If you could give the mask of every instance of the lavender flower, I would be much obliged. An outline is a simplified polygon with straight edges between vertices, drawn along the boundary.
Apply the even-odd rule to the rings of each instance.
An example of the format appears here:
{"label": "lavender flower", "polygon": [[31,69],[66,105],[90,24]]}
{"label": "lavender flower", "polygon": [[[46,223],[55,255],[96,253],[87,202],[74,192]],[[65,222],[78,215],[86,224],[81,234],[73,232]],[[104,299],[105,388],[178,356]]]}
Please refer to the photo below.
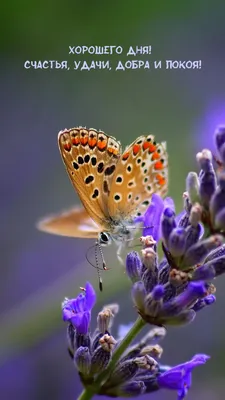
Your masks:
{"label": "lavender flower", "polygon": [[64,321],[69,321],[77,331],[81,334],[87,334],[91,318],[91,311],[96,301],[96,295],[92,286],[90,283],[87,283],[83,293],[82,293],[75,298],[70,300],[66,298],[62,304],[63,318]]}
{"label": "lavender flower", "polygon": [[[221,248],[222,238],[217,236],[195,242],[200,236],[200,230],[195,230],[197,225],[190,222],[186,228],[173,226],[167,238],[167,249],[164,244],[164,250],[166,258],[159,262],[156,250],[156,241],[151,237],[142,237],[141,240],[144,246],[141,259],[137,252],[132,252],[127,255],[127,273],[133,283],[132,292],[132,298],[137,310],[139,314],[145,322],[159,326],[184,324],[193,321],[197,312],[206,305],[213,304],[214,301],[203,301],[203,299],[212,294],[212,286],[209,282],[225,271],[225,256],[221,254]],[[205,260],[207,255],[209,261],[198,266],[197,263]],[[165,215],[168,218],[167,208],[162,216],[162,222]],[[213,259],[208,257],[214,248]],[[183,238],[176,238],[180,233]],[[196,302],[201,305],[195,307]],[[220,257],[216,256],[220,253]]]}
{"label": "lavender flower", "polygon": [[[211,282],[218,276],[225,272],[225,252],[223,244],[225,225],[225,172],[220,172],[218,178],[212,164],[212,157],[209,150],[204,150],[196,156],[201,168],[199,176],[195,173],[189,173],[186,182],[187,191],[184,195],[184,210],[180,215],[176,216],[172,200],[167,198],[164,202],[158,195],[153,195],[153,201],[142,218],[144,227],[143,233],[149,232],[152,236],[144,236],[140,239],[143,245],[142,258],[135,252],[129,253],[127,257],[127,273],[133,284],[132,291],[132,297],[138,312],[146,322],[157,325],[181,324],[192,321],[195,317],[197,311],[215,302],[215,287]],[[216,133],[216,142],[223,161],[222,151],[225,141],[225,127],[218,129]],[[160,262],[158,259],[157,246],[161,237],[164,257]]]}
{"label": "lavender flower", "polygon": [[[105,306],[99,313],[97,319],[97,325],[93,334],[90,334],[90,342],[85,346],[81,344],[73,348],[70,354],[78,371],[82,383],[87,390],[90,390],[90,384],[93,389],[93,393],[113,397],[135,397],[141,394],[154,392],[164,388],[175,390],[178,392],[178,400],[183,399],[191,385],[191,371],[198,365],[205,363],[209,357],[205,355],[196,355],[189,362],[172,367],[166,366],[160,362],[163,350],[157,343],[159,340],[164,338],[166,331],[164,328],[155,328],[149,331],[140,341],[133,345],[126,348],[115,361],[115,356],[121,343],[121,338],[114,338],[111,334],[110,330],[119,307],[115,304]],[[67,306],[82,297],[78,296],[75,300],[67,300],[66,307],[63,312],[63,319],[69,323],[68,327],[74,326],[72,324],[71,309]],[[86,291],[89,290],[91,294],[91,299],[95,298],[94,291],[90,284],[86,284]],[[156,296],[160,298],[161,293],[160,288],[155,290]],[[73,339],[77,332],[77,327],[73,332]],[[71,347],[71,332],[70,330],[69,343]],[[93,300],[89,303],[90,299],[87,300],[89,305],[93,304]],[[108,322],[102,325],[102,319]],[[112,370],[110,367],[114,360],[114,364]],[[101,330],[108,329],[107,333]]]}
{"label": "lavender flower", "polygon": [[215,132],[215,140],[216,146],[218,150],[218,152],[220,156],[222,164],[225,164],[225,126],[221,126],[223,125],[219,126],[218,126]]}
{"label": "lavender flower", "polygon": [[[186,190],[183,195],[184,210],[177,216],[172,198],[161,199],[158,195],[154,194],[150,205],[145,214],[136,218],[134,222],[143,224],[143,235],[140,240],[142,245],[140,253],[131,250],[126,259],[126,273],[132,284],[131,294],[138,316],[136,321],[126,333],[125,337],[121,337],[121,330],[118,337],[113,337],[111,331],[114,319],[119,310],[118,304],[107,305],[98,313],[96,329],[91,334],[90,329],[91,311],[96,301],[96,294],[91,284],[87,283],[83,292],[74,299],[65,299],[62,305],[64,321],[68,323],[67,329],[68,349],[85,390],[79,399],[91,398],[95,394],[117,397],[135,397],[141,394],[154,392],[164,388],[177,391],[178,400],[184,399],[191,386],[192,372],[195,367],[203,364],[210,358],[205,354],[197,354],[188,362],[172,367],[167,366],[161,362],[163,349],[157,342],[165,336],[167,325],[181,325],[192,321],[199,311],[216,302],[214,280],[225,272],[225,247],[223,243],[225,235],[225,127],[219,127],[215,134],[215,141],[220,159],[215,162],[218,168],[214,169],[212,153],[207,148],[197,154],[197,161],[200,167],[200,173],[190,172],[186,180]],[[131,345],[134,338],[147,323],[156,327],[136,343]],[[158,246],[162,246],[163,258],[159,259]]]}
{"label": "lavender flower", "polygon": [[[192,206],[195,206],[196,201],[202,207],[201,209],[200,218],[208,235],[218,233],[224,236],[225,224],[225,144],[225,126],[219,126],[215,132],[215,141],[220,159],[216,159],[215,165],[219,168],[215,169],[213,165],[213,157],[211,151],[207,149],[205,149],[198,153],[196,157],[201,170],[199,174],[191,172],[188,174],[187,181],[187,192]],[[193,180],[193,175],[195,175],[195,183]]]}
{"label": "lavender flower", "polygon": [[157,243],[160,240],[161,236],[161,225],[160,223],[162,214],[164,209],[168,207],[169,207],[174,210],[175,208],[174,203],[172,198],[168,197],[167,198],[163,200],[159,195],[153,193],[150,206],[148,208],[143,216],[138,217],[133,221],[136,223],[142,222],[144,227],[143,230],[143,236],[152,236]]}
{"label": "lavender flower", "polygon": [[197,366],[205,363],[210,357],[206,355],[202,354],[197,354],[189,361],[183,364],[170,368],[165,372],[160,375],[157,380],[160,387],[175,390],[177,390],[178,394],[177,400],[181,400],[185,398],[190,388],[192,379],[192,370]]}

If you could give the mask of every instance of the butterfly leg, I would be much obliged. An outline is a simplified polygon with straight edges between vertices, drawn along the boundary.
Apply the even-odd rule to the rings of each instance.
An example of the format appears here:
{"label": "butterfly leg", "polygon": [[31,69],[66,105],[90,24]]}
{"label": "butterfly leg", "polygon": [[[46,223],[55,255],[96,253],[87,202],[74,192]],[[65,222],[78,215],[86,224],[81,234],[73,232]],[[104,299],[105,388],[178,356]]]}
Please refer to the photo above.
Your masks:
{"label": "butterfly leg", "polygon": [[124,266],[124,262],[121,256],[122,251],[124,247],[124,242],[121,242],[118,247],[117,252],[117,257],[120,263],[120,264]]}

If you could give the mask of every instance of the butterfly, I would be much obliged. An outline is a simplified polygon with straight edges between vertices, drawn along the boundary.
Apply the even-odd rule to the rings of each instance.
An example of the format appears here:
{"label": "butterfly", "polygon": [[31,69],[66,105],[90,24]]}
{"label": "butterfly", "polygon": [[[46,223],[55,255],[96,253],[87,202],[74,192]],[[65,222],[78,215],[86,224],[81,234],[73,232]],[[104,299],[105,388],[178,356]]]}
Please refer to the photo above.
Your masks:
{"label": "butterfly", "polygon": [[60,214],[51,216],[42,220],[38,224],[38,228],[43,231],[60,235],[82,238],[97,238],[99,243],[105,245],[110,243],[112,239],[118,243],[126,242],[133,238],[134,217],[143,215],[150,203],[152,194],[157,193],[162,196],[166,194],[168,186],[168,158],[166,150],[166,143],[157,143],[153,135],[143,135],[139,137],[122,152],[121,144],[115,138],[95,129],[87,129],[83,127],[61,130],[58,135],[58,143],[60,152],[71,182],[80,198],[83,207],[74,207]]}

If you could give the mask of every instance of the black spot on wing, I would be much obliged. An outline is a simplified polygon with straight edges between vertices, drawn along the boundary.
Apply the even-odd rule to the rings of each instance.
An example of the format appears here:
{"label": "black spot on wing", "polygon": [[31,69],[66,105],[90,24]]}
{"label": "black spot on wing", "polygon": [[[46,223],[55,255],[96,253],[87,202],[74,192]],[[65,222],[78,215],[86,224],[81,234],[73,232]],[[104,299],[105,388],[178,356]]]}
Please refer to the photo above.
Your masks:
{"label": "black spot on wing", "polygon": [[105,169],[105,176],[109,176],[112,175],[115,170],[116,166],[114,165],[112,165],[108,167]]}

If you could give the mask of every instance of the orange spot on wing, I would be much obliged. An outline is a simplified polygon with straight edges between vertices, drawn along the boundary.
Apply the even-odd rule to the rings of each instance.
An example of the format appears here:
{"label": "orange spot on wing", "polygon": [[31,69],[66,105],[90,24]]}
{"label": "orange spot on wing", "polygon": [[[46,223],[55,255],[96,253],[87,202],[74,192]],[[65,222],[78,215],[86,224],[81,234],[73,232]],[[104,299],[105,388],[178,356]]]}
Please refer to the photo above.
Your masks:
{"label": "orange spot on wing", "polygon": [[88,137],[81,137],[80,139],[80,143],[85,146],[88,142]]}
{"label": "orange spot on wing", "polygon": [[166,180],[161,174],[157,174],[156,177],[156,178],[158,182],[158,184],[162,186],[165,185],[166,181]]}
{"label": "orange spot on wing", "polygon": [[136,144],[133,146],[133,154],[136,155],[137,155],[140,149],[140,145]]}
{"label": "orange spot on wing", "polygon": [[110,154],[113,154],[114,152],[114,148],[110,147],[107,148],[109,149],[107,149]]}
{"label": "orange spot on wing", "polygon": [[142,147],[144,151],[149,148],[150,148],[151,144],[151,143],[147,141],[143,143],[143,147]]}
{"label": "orange spot on wing", "polygon": [[107,142],[105,141],[98,141],[97,146],[99,150],[104,150],[106,148],[107,144]]}
{"label": "orange spot on wing", "polygon": [[156,148],[156,146],[151,143],[149,143],[149,153],[151,153],[155,152]]}
{"label": "orange spot on wing", "polygon": [[110,154],[117,155],[118,153],[118,149],[112,147],[108,147],[107,149]]}
{"label": "orange spot on wing", "polygon": [[155,170],[162,170],[164,167],[162,162],[161,161],[157,161],[154,166]]}
{"label": "orange spot on wing", "polygon": [[71,138],[72,144],[77,146],[80,142],[80,141],[79,137],[73,137]]}
{"label": "orange spot on wing", "polygon": [[129,152],[125,153],[124,154],[122,157],[122,161],[123,159],[124,161],[127,160],[130,154]]}
{"label": "orange spot on wing", "polygon": [[71,149],[71,144],[68,142],[63,145],[63,146],[66,151],[70,151]]}
{"label": "orange spot on wing", "polygon": [[90,148],[94,148],[96,146],[97,142],[98,141],[94,138],[89,138],[88,143],[90,147]]}
{"label": "orange spot on wing", "polygon": [[152,156],[152,159],[153,161],[159,159],[160,158],[160,154],[158,152],[154,152]]}

